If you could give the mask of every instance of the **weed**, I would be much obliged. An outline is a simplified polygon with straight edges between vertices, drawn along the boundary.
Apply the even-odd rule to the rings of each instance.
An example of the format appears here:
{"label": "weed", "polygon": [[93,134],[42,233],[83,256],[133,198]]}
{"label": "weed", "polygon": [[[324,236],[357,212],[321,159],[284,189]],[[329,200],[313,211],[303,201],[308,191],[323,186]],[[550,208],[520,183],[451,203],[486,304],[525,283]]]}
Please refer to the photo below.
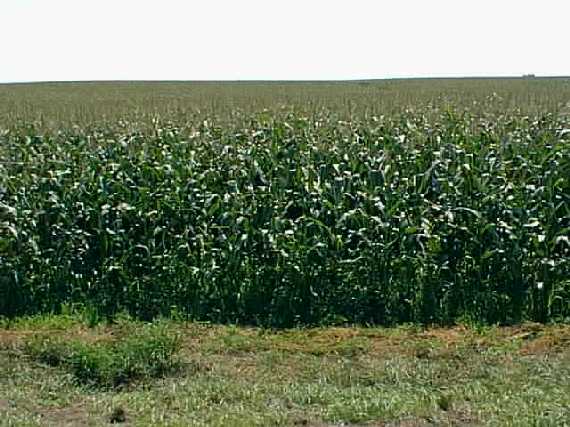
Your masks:
{"label": "weed", "polygon": [[138,380],[145,380],[161,377],[170,373],[178,368],[176,354],[180,345],[178,338],[162,327],[151,325],[133,330],[127,335],[120,334],[111,340],[104,340],[88,343],[77,340],[68,340],[39,335],[28,341],[25,346],[25,352],[38,361],[53,366],[61,366],[70,371],[79,383],[92,386],[107,388],[113,388]]}

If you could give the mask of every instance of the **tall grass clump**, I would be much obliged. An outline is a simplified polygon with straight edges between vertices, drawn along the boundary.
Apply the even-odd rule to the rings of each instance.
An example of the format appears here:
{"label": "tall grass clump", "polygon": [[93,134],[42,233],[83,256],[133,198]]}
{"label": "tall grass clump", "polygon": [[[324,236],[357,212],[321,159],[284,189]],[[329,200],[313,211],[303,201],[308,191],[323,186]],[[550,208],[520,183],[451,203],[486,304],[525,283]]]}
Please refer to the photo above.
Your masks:
{"label": "tall grass clump", "polygon": [[431,107],[387,116],[357,115],[347,118],[325,108],[308,114],[297,111],[274,113],[243,113],[223,125],[197,114],[179,122],[156,118],[142,126],[126,119],[100,125],[62,127],[56,131],[12,122],[0,135],[0,316],[59,311],[62,304],[96,307],[100,314],[109,316],[124,310],[145,320],[177,311],[188,318],[282,326],[343,321],[360,323],[391,324],[403,322],[450,323],[467,318],[480,322],[548,321],[570,317],[570,124],[567,117],[554,114],[473,116],[466,110]]}
{"label": "tall grass clump", "polygon": [[181,346],[180,339],[160,323],[134,327],[135,323],[121,331],[120,335],[112,340],[107,339],[94,342],[86,342],[79,340],[67,340],[63,338],[46,335],[33,336],[25,342],[24,352],[36,361],[52,366],[64,368],[70,372],[77,383],[87,386],[110,389],[127,385],[135,381],[147,381],[165,376],[175,372],[181,367],[177,354]]}

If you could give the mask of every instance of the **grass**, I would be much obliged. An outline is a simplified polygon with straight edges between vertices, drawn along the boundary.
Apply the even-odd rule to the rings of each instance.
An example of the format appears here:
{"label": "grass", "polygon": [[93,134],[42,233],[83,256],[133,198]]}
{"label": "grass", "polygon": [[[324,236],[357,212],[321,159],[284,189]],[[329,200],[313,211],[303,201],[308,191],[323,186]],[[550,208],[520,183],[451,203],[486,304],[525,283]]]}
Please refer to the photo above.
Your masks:
{"label": "grass", "polygon": [[61,318],[49,316],[43,328],[41,317],[14,322],[0,331],[0,425],[106,425],[112,420],[130,425],[160,425],[249,426],[285,425],[332,426],[336,425],[415,426],[441,425],[564,426],[570,417],[570,326],[528,324],[508,328],[490,327],[476,328],[463,326],[447,329],[427,329],[411,326],[390,329],[345,327],[274,330],[205,324],[161,321],[160,326],[180,337],[179,370],[167,375],[139,377],[136,383],[122,387],[102,388],[80,381],[65,364],[55,367],[41,361],[28,347],[38,333],[50,337],[51,342],[83,344],[93,352],[105,348],[92,343],[109,342],[127,329],[137,336],[152,337],[155,326],[127,320],[117,324],[99,324],[91,329],[80,319]]}
{"label": "grass", "polygon": [[126,385],[136,381],[159,377],[175,372],[178,368],[176,353],[179,348],[178,338],[167,329],[159,324],[135,328],[129,327],[115,328],[112,338],[108,336],[98,340],[85,342],[77,339],[65,339],[54,337],[49,334],[36,335],[25,343],[24,352],[35,360],[51,366],[62,366],[72,373],[77,383],[100,388],[115,388]]}

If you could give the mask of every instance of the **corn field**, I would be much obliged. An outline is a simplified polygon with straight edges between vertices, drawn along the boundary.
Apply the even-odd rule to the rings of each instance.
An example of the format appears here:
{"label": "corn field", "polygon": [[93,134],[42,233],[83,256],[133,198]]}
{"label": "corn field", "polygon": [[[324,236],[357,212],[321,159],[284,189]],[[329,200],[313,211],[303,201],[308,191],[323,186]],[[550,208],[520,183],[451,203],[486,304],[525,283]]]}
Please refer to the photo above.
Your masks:
{"label": "corn field", "polygon": [[[78,100],[71,123],[58,118],[73,107],[48,110],[49,96],[41,106],[20,102],[16,95],[3,93],[14,105],[0,112],[0,317],[61,311],[64,306],[83,307],[109,317],[124,311],[143,319],[178,314],[190,319],[278,326],[349,323],[393,325],[398,323],[447,324],[468,320],[484,323],[563,320],[570,318],[570,118],[562,109],[540,105],[530,90],[523,90],[504,107],[497,94],[478,88],[482,96],[476,109],[473,102],[442,101],[439,93],[395,105],[375,105],[371,96],[363,107],[356,96],[335,106],[322,100],[308,107],[296,99],[272,108],[237,108],[220,118],[215,105],[170,109],[168,98],[138,114],[129,103],[105,116],[106,103],[100,100],[96,110],[83,111]],[[517,107],[532,99],[534,112]]]}

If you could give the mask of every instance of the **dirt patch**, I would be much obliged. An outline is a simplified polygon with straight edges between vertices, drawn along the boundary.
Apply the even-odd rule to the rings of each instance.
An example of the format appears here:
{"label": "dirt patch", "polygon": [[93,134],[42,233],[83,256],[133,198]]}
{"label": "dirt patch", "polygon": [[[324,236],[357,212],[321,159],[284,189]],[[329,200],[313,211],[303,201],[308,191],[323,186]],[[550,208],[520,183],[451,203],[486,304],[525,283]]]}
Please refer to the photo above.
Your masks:
{"label": "dirt patch", "polygon": [[[457,409],[444,412],[433,417],[416,417],[408,418],[377,424],[370,424],[374,426],[391,427],[425,427],[442,426],[465,427],[476,427],[481,425],[473,415],[466,409],[459,408]],[[362,424],[362,427],[369,425],[367,424]]]}
{"label": "dirt patch", "polygon": [[[329,423],[318,421],[313,421],[306,419],[299,419],[294,422],[294,426],[317,427],[385,427],[389,425],[382,422],[372,422],[355,424],[342,422],[338,423]],[[402,425],[407,427],[411,427],[413,425]]]}
{"label": "dirt patch", "polygon": [[449,411],[446,413],[445,422],[452,426],[463,427],[473,427],[481,425],[478,419],[473,415],[469,409],[465,408],[458,408]]}
{"label": "dirt patch", "polygon": [[[204,352],[224,354],[232,353],[240,355],[263,351],[276,351],[285,353],[322,355],[333,354],[350,355],[354,356],[368,354],[378,358],[400,355],[411,357],[428,358],[454,357],[458,349],[471,349],[477,353],[510,340],[521,340],[524,353],[545,352],[565,346],[570,349],[570,329],[569,325],[556,327],[530,323],[523,325],[495,328],[480,334],[474,329],[460,325],[448,328],[406,329],[359,328],[341,327],[319,328],[300,330],[265,331],[258,328],[241,328],[230,331],[225,327],[217,325],[188,324],[183,333],[184,351],[191,353],[200,354]],[[537,342],[536,337],[542,337]]]}
{"label": "dirt patch", "polygon": [[570,327],[556,327],[556,328],[529,335],[523,337],[523,343],[520,352],[525,355],[538,355],[550,353],[558,353],[568,351],[570,350]]}
{"label": "dirt patch", "polygon": [[378,426],[389,427],[422,427],[433,426],[434,424],[425,419],[421,418],[412,418],[408,419],[404,419],[386,423],[382,424],[378,424]]}
{"label": "dirt patch", "polygon": [[460,344],[472,339],[472,332],[462,327],[454,327],[452,328],[430,329],[418,331],[408,331],[399,333],[396,335],[391,335],[371,337],[372,343],[371,347],[375,356],[380,355],[385,355],[391,357],[395,355],[401,355],[409,357],[425,358],[442,357],[453,352]]}
{"label": "dirt patch", "polygon": [[319,427],[425,427],[439,425],[422,418],[410,418],[400,420],[387,422],[379,421],[373,421],[361,423],[347,423],[343,422],[337,423],[328,423],[317,421],[312,421],[304,419],[301,419],[294,422],[294,426]]}
{"label": "dirt patch", "polygon": [[87,426],[92,424],[93,418],[89,414],[86,408],[82,405],[74,405],[68,407],[48,409],[42,409],[38,411],[42,419],[42,424],[49,426]]}
{"label": "dirt patch", "polygon": [[74,328],[66,331],[58,330],[48,330],[40,329],[36,331],[24,330],[0,330],[0,350],[5,349],[13,349],[35,336],[48,337],[58,337],[56,338],[79,340],[88,343],[92,343],[111,340],[113,339],[113,331],[109,328],[99,328],[95,329],[79,328]]}
{"label": "dirt patch", "polygon": [[23,337],[33,335],[30,333],[26,334],[21,332],[12,331],[0,330],[0,350],[13,349],[17,343],[21,341]]}
{"label": "dirt patch", "polygon": [[13,406],[10,401],[4,399],[0,399],[0,411],[6,411],[12,407],[14,407]]}
{"label": "dirt patch", "polygon": [[465,427],[476,427],[481,425],[467,410],[459,408],[456,410],[452,410],[439,414],[433,417],[408,417],[397,420],[387,421],[371,421],[359,423],[347,423],[343,422],[337,423],[329,423],[300,418],[293,422],[295,426],[318,427],[427,427],[442,426]]}
{"label": "dirt patch", "polygon": [[41,425],[48,426],[87,426],[93,424],[93,418],[88,412],[84,405],[79,404],[67,407],[55,408],[50,408],[40,407],[36,405],[22,402],[21,404],[14,404],[4,399],[0,399],[0,413],[11,409],[16,411],[30,414],[41,419]]}

